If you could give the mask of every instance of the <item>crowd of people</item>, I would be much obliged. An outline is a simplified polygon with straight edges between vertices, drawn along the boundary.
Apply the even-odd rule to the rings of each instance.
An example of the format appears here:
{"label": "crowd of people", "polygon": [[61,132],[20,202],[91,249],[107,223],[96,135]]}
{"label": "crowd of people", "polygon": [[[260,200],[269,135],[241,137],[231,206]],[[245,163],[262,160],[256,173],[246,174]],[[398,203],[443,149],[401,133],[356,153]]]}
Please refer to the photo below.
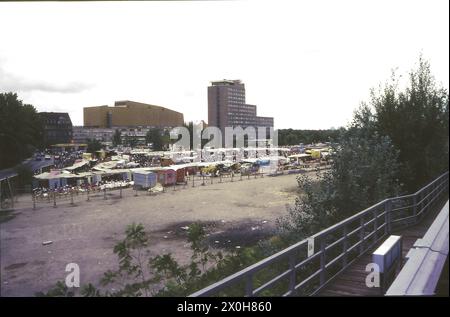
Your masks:
{"label": "crowd of people", "polygon": [[149,167],[160,166],[160,158],[157,156],[150,156],[146,154],[130,154],[130,161],[139,164],[139,167]]}
{"label": "crowd of people", "polygon": [[133,181],[126,180],[122,181],[112,180],[108,180],[104,181],[100,181],[92,184],[87,183],[83,183],[75,186],[71,185],[62,186],[52,189],[45,187],[38,187],[33,190],[33,194],[35,198],[39,199],[51,198],[54,194],[58,194],[58,196],[65,195],[70,195],[71,193],[78,194],[88,192],[96,192],[100,191],[117,189],[122,188],[128,188],[134,185]]}
{"label": "crowd of people", "polygon": [[71,166],[78,160],[82,159],[82,157],[83,151],[72,151],[70,152],[64,151],[62,152],[54,153],[54,164],[55,168],[60,169]]}

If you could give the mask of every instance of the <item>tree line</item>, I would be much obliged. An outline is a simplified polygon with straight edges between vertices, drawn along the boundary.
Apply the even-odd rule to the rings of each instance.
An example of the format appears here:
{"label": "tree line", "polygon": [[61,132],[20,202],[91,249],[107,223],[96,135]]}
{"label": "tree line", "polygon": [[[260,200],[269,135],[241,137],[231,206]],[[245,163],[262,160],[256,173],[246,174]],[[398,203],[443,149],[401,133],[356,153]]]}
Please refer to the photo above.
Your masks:
{"label": "tree line", "polygon": [[16,93],[9,92],[7,93],[0,93],[0,169],[12,167],[16,165],[25,159],[31,156],[35,149],[43,149],[43,124],[35,107],[30,104],[24,104],[18,97]]}
{"label": "tree line", "polygon": [[337,140],[340,134],[340,129],[309,130],[294,129],[278,129],[278,145],[282,146],[295,145],[299,145],[300,143],[307,144],[320,143],[329,142],[333,142]]}
{"label": "tree line", "polygon": [[409,72],[405,89],[400,89],[399,81],[400,77],[394,73],[388,81],[371,90],[371,96],[369,102],[362,102],[355,112],[352,120],[346,128],[341,130],[336,147],[333,152],[331,169],[326,173],[321,175],[318,182],[306,176],[298,176],[298,184],[303,193],[288,210],[288,214],[279,220],[279,230],[293,241],[297,241],[329,226],[388,197],[415,192],[449,169],[449,116],[448,107],[449,99],[448,90],[437,83],[431,71],[429,62],[420,57],[416,68]]}
{"label": "tree line", "polygon": [[[151,144],[151,148],[155,151],[161,151],[167,149],[168,145],[172,143],[169,134],[167,130],[161,128],[153,127],[148,130],[145,136],[145,141],[146,145]],[[122,136],[121,130],[116,129],[113,135],[112,140],[112,144],[115,148],[120,145],[131,147],[134,147],[138,145],[138,141],[135,137],[127,135]]]}

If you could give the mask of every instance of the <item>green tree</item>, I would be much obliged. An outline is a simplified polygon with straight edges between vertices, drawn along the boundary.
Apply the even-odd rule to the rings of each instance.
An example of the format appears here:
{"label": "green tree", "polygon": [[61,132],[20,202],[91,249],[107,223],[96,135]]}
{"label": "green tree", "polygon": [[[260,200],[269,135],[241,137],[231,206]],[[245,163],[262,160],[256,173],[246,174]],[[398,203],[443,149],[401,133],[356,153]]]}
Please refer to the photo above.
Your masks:
{"label": "green tree", "polygon": [[281,234],[287,238],[296,241],[311,235],[346,218],[387,197],[397,195],[400,191],[397,177],[399,169],[398,158],[398,152],[388,137],[379,135],[375,130],[375,119],[367,105],[363,104],[355,113],[353,121],[347,130],[341,132],[338,144],[333,150],[331,157],[331,169],[317,174],[318,181],[313,181],[310,176],[302,175],[297,178],[299,186],[302,190],[302,194],[296,199],[294,206],[288,208],[288,214],[277,221]]}
{"label": "green tree", "polygon": [[127,227],[125,234],[125,238],[114,246],[114,253],[118,256],[119,264],[119,269],[115,271],[110,270],[105,273],[100,283],[105,286],[112,283],[120,283],[123,287],[112,294],[107,293],[107,295],[120,296],[149,296],[150,292],[150,284],[157,282],[149,277],[148,258],[148,254],[147,250],[149,243],[149,238],[142,224],[137,224],[133,223]]}
{"label": "green tree", "polygon": [[87,142],[87,152],[90,153],[95,153],[103,148],[101,142],[95,139],[88,139]]}
{"label": "green tree", "polygon": [[125,134],[124,139],[123,145],[133,148],[134,147],[138,144],[138,142],[137,140],[133,135]]}
{"label": "green tree", "polygon": [[405,185],[407,190],[411,192],[416,190],[448,169],[449,145],[449,132],[448,91],[437,84],[432,74],[429,62],[425,60],[420,56],[417,69],[413,69],[409,74],[409,81],[406,88],[401,91],[398,87],[399,79],[394,72],[391,81],[373,91],[370,106],[375,110],[376,130],[380,135],[388,136],[394,145],[400,152],[399,157],[401,165],[399,177]]}
{"label": "green tree", "polygon": [[150,128],[146,135],[146,142],[147,144],[152,143],[152,149],[156,151],[158,151],[163,150],[164,142],[164,138],[161,129],[155,128]]}
{"label": "green tree", "polygon": [[430,65],[420,57],[418,68],[410,72],[408,85],[402,92],[398,88],[398,80],[394,73],[391,81],[377,90],[372,90],[369,104],[363,103],[355,113],[353,120],[347,130],[343,131],[332,156],[332,165],[329,171],[318,176],[319,182],[313,182],[309,177],[299,176],[298,182],[304,193],[296,199],[295,205],[288,209],[288,215],[279,219],[279,225],[281,232],[296,239],[303,238],[335,223],[385,198],[396,195],[401,192],[412,192],[423,186],[448,168],[448,91],[437,86],[430,70]]}
{"label": "green tree", "polygon": [[338,129],[318,130],[305,130],[283,129],[279,129],[278,132],[278,144],[282,146],[289,145],[297,145],[301,143],[307,144],[323,142],[331,142],[336,141],[340,134],[340,132]]}
{"label": "green tree", "polygon": [[43,144],[43,126],[39,116],[36,110],[32,105],[26,104],[19,100],[17,94],[13,93],[0,93],[0,169],[10,167],[19,163],[24,159],[30,156],[38,148],[42,148]]}
{"label": "green tree", "polygon": [[122,144],[121,134],[120,130],[116,129],[112,139],[112,143],[114,147],[115,147]]}
{"label": "green tree", "polygon": [[37,297],[73,297],[75,294],[73,290],[69,289],[63,281],[59,281],[55,284],[56,285],[46,292],[39,292],[35,293],[36,298]]}
{"label": "green tree", "polygon": [[24,165],[18,165],[15,169],[18,175],[17,178],[18,185],[21,189],[22,188],[26,186],[30,186],[32,182],[33,178],[33,174],[32,170],[28,167]]}

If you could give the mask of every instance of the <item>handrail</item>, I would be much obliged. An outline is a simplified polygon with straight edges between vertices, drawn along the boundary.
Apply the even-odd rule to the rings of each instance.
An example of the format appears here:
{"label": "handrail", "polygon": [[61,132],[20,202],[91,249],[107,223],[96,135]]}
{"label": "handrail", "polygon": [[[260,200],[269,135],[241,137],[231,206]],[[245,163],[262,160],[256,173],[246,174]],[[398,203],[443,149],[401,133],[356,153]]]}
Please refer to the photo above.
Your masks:
{"label": "handrail", "polygon": [[425,234],[423,238],[417,240],[407,255],[408,260],[388,290],[386,294],[388,296],[419,295],[435,295],[436,287],[438,283],[444,264],[447,259],[449,250],[448,242],[449,228],[449,202],[447,201],[446,205],[442,208],[439,214]]}
{"label": "handrail", "polygon": [[[216,294],[228,287],[240,282],[245,282],[245,296],[255,296],[281,280],[287,279],[286,283],[288,290],[281,295],[294,295],[299,292],[307,292],[315,294],[356,260],[374,246],[392,231],[392,225],[401,224],[399,228],[408,226],[416,223],[422,219],[422,215],[428,211],[430,207],[448,188],[448,181],[449,173],[446,172],[413,194],[389,198],[379,202],[354,215],[347,218],[262,260],[190,295],[190,297],[207,296]],[[255,288],[253,284],[253,276],[275,262],[288,258],[289,268],[273,276]],[[308,266],[318,259],[320,264],[312,267],[312,271],[298,281],[300,269],[309,270]],[[308,256],[307,247],[313,241],[318,248],[314,248],[313,253]],[[393,219],[393,211],[398,212],[403,210],[406,214],[401,217]],[[405,202],[407,207],[392,208],[393,203]],[[334,251],[341,243],[342,251]],[[412,197],[413,203],[407,203]],[[416,201],[419,195],[421,200]]]}

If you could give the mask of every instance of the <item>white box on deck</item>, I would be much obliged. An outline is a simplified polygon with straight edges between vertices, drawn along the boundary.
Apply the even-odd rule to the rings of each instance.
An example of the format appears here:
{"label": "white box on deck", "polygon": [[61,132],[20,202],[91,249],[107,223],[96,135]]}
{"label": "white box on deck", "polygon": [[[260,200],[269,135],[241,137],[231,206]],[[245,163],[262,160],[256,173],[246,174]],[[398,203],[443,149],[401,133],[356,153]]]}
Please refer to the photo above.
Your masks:
{"label": "white box on deck", "polygon": [[401,257],[401,236],[391,235],[372,255],[372,262],[379,266],[380,273],[384,273],[385,269],[389,269],[395,260]]}

